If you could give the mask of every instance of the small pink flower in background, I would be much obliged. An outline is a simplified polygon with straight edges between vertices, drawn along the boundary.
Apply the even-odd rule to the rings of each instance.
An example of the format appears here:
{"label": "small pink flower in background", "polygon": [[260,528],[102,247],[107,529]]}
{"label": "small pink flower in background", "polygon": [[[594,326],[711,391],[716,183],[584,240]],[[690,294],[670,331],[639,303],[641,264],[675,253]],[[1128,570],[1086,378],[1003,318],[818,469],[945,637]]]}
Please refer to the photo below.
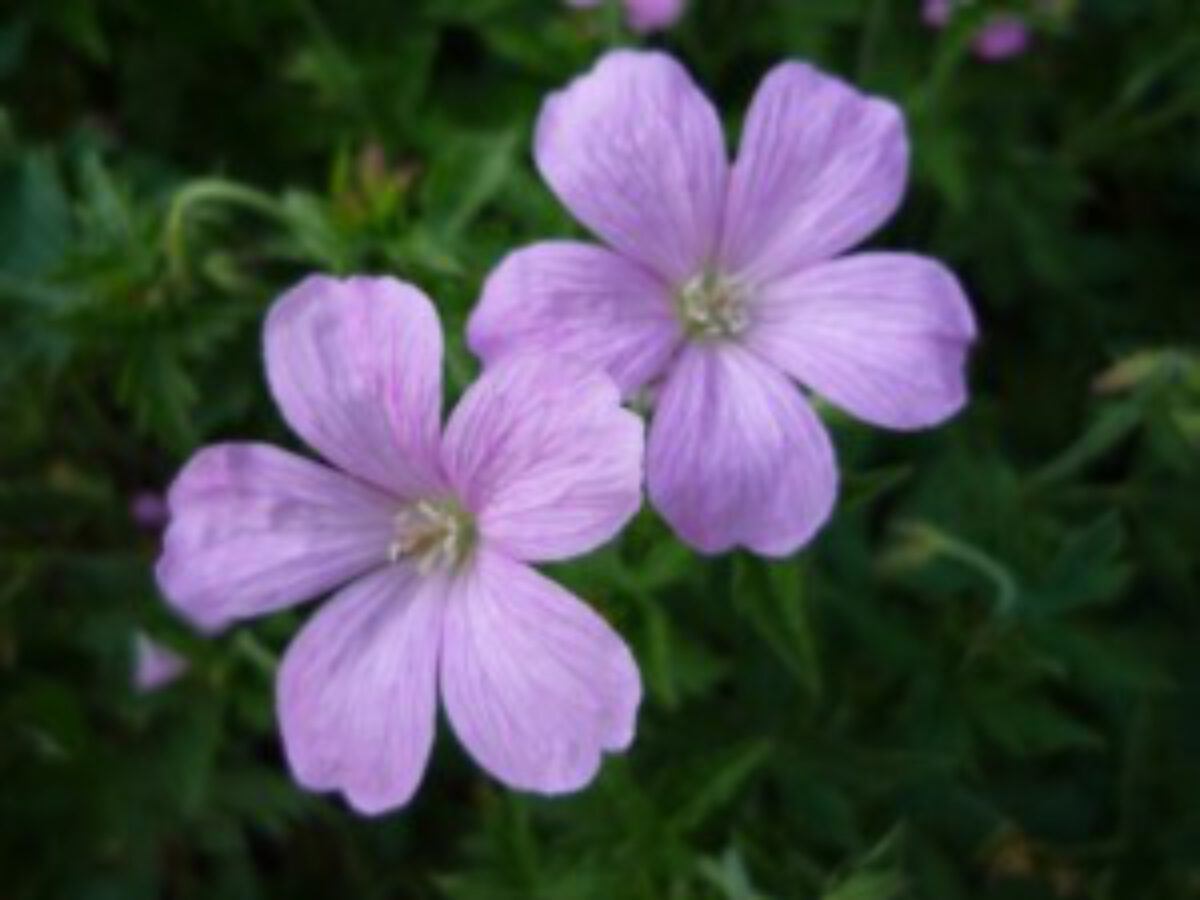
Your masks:
{"label": "small pink flower in background", "polygon": [[[644,33],[667,29],[673,25],[682,17],[687,0],[623,0],[626,10],[626,19],[633,30]],[[577,8],[594,7],[601,5],[606,0],[567,0],[568,4]]]}
{"label": "small pink flower in background", "polygon": [[142,631],[134,634],[133,645],[134,664],[133,671],[133,686],[139,693],[146,693],[156,691],[172,683],[185,673],[188,667],[187,661],[173,650],[155,641]]}
{"label": "small pink flower in background", "polygon": [[171,520],[157,574],[167,600],[198,626],[210,630],[287,607],[345,584],[304,626],[285,654],[277,684],[278,712],[287,756],[297,781],[313,791],[340,790],[360,812],[377,813],[401,806],[414,794],[432,750],[438,693],[459,738],[482,767],[513,788],[548,793],[574,791],[593,779],[604,752],[623,750],[632,740],[641,691],[639,673],[625,644],[598,614],[525,563],[567,559],[595,548],[615,535],[640,506],[644,430],[607,377],[558,357],[513,358],[475,382],[441,429],[442,335],[435,311],[423,293],[392,279],[312,277],[277,301],[265,323],[266,372],[277,403],[294,430],[336,469],[260,443],[229,443],[203,448],[184,468],[169,493]]}
{"label": "small pink flower in background", "polygon": [[925,0],[922,13],[926,23],[932,27],[941,28],[948,24],[952,14],[955,0]]}
{"label": "small pink flower in background", "polygon": [[682,17],[686,0],[626,0],[627,14],[631,29],[641,32],[647,32],[669,28]]}
{"label": "small pink flower in background", "polygon": [[166,502],[160,493],[143,489],[134,494],[129,504],[130,514],[136,524],[141,528],[147,530],[157,530],[165,525],[168,517]]}
{"label": "small pink flower in background", "polygon": [[676,60],[659,53],[616,51],[545,103],[537,128],[535,154],[540,171],[563,203],[609,247],[565,240],[537,244],[510,254],[489,279],[469,325],[469,344],[489,365],[516,350],[554,350],[607,369],[628,397],[649,386],[655,395],[647,452],[649,497],[683,539],[710,554],[740,545],[771,557],[789,554],[807,542],[826,520],[834,504],[838,475],[829,435],[794,380],[862,419],[894,430],[928,427],[956,413],[965,402],[964,364],[976,330],[972,313],[955,277],[935,259],[897,252],[869,252],[836,258],[875,230],[895,211],[907,183],[908,149],[902,116],[893,104],[869,97],[805,64],[785,63],[767,75],[748,112],[739,156],[730,168],[718,114]]}
{"label": "small pink flower in background", "polygon": [[[999,14],[989,18],[975,38],[973,46],[977,56],[988,61],[1001,61],[1020,55],[1026,51],[1031,41],[1031,35],[1027,23],[1017,15]],[[923,18],[928,25],[937,28],[942,28],[948,25],[959,2],[955,0],[925,0],[923,8]]]}
{"label": "small pink flower in background", "polygon": [[1021,55],[1027,50],[1031,41],[1031,37],[1028,25],[1016,16],[997,16],[986,24],[975,40],[974,47],[977,55],[982,59],[989,61],[1001,61]]}

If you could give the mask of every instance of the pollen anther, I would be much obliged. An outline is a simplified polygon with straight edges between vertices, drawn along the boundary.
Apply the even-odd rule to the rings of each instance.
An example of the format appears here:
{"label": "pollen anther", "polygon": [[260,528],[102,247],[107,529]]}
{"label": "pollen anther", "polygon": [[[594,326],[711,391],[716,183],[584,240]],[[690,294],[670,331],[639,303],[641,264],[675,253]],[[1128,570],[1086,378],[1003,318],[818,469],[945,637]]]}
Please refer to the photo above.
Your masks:
{"label": "pollen anther", "polygon": [[705,272],[686,283],[676,294],[676,310],[689,337],[697,338],[723,338],[737,336],[750,324],[742,291],[735,281],[724,276],[710,272]]}
{"label": "pollen anther", "polygon": [[456,566],[463,561],[475,543],[475,527],[471,516],[454,501],[422,500],[400,510],[394,518],[393,539],[388,548],[387,557],[392,564],[406,558],[412,560],[420,574],[427,575],[438,569]]}

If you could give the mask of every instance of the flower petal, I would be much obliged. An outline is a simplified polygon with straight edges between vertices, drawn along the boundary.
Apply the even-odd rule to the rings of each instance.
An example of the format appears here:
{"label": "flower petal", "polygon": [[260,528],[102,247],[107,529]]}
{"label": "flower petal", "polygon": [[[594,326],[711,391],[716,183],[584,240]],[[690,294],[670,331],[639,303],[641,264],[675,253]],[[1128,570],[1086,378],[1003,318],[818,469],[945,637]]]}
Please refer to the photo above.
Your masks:
{"label": "flower petal", "polygon": [[596,369],[586,369],[560,357],[522,354],[507,357],[491,368],[467,391],[448,422],[443,445],[443,467],[464,503],[475,513],[482,537],[516,559],[543,561],[563,559],[584,553],[612,538],[640,507],[644,441],[642,421],[621,406],[616,384]]}
{"label": "flower petal", "polygon": [[171,648],[156,641],[143,632],[139,631],[134,634],[134,668],[132,681],[134,689],[139,693],[149,693],[165,687],[176,680],[187,671],[189,665],[188,661]]}
{"label": "flower petal", "polygon": [[546,100],[537,125],[535,155],[539,169],[556,194],[578,219],[622,254],[643,263],[672,284],[680,283],[702,268],[713,251],[722,212],[728,168],[720,122],[712,106],[679,63],[663,53],[612,50],[589,72]]}
{"label": "flower petal", "polygon": [[356,810],[368,814],[381,813],[407,804],[422,778],[432,747],[436,718],[436,676],[441,640],[445,582],[419,577],[409,567],[394,565],[375,572],[344,589],[309,620],[288,649],[279,672],[277,706],[287,758],[297,781],[312,791],[341,791]]}
{"label": "flower petal", "polygon": [[767,556],[786,556],[805,544],[829,517],[835,499],[838,477],[833,451],[826,430],[796,387],[740,346],[730,344],[693,345],[681,355],[659,399],[651,425],[647,461],[650,499],[683,539],[705,553],[719,553],[740,545]]}
{"label": "flower petal", "polygon": [[775,68],[762,83],[748,113],[739,154],[732,172],[721,255],[724,268],[755,284],[790,274],[813,262],[827,259],[859,243],[889,218],[898,205],[906,185],[909,151],[902,114],[892,103],[864,95],[846,83],[801,63],[786,63]]}
{"label": "flower petal", "polygon": [[447,601],[441,673],[442,692],[448,715],[459,738],[479,764],[510,787],[544,793],[562,793],[580,789],[597,774],[603,751],[622,751],[632,741],[641,694],[640,676],[627,646],[602,618],[562,588],[525,566],[484,550],[458,580],[455,594]]}
{"label": "flower petal", "polygon": [[971,309],[955,276],[935,260],[908,254],[874,253],[854,255],[812,268],[792,278],[772,285],[756,302],[748,343],[756,352],[838,406],[871,423],[897,429],[914,429],[936,424],[957,412],[966,401],[965,363],[976,329]]}
{"label": "flower petal", "polygon": [[342,280],[313,275],[275,302],[264,329],[267,370],[273,394],[290,425],[310,446],[340,468],[406,499],[434,493],[441,485],[436,466],[440,420],[442,335],[432,303],[415,288],[390,278],[355,277]]}
{"label": "flower petal", "polygon": [[607,249],[582,243],[562,241],[536,244],[509,254],[490,275],[468,325],[469,347],[488,364],[516,348],[541,352],[555,352],[587,366],[605,369],[627,395],[660,375],[681,338],[681,331],[672,309],[668,288],[644,268]]}
{"label": "flower petal", "polygon": [[391,536],[394,500],[344,475],[271,446],[257,444],[221,444],[201,449],[187,464],[173,484],[168,497],[171,519],[155,574],[166,599],[189,620],[207,630],[217,630],[237,619],[252,617],[311,598],[384,561]]}

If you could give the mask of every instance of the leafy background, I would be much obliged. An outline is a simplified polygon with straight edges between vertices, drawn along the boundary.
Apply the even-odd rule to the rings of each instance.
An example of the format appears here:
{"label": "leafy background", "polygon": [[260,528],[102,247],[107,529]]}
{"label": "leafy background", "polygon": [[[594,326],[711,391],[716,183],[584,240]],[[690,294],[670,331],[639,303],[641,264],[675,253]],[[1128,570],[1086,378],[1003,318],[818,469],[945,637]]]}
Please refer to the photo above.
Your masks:
{"label": "leafy background", "polygon": [[[1014,62],[987,65],[969,55],[970,35],[993,4],[974,6],[941,35],[922,26],[916,0],[695,0],[683,26],[654,40],[681,56],[722,105],[732,135],[758,78],[780,58],[808,58],[904,105],[916,157],[906,205],[878,242],[938,254],[963,274],[983,323],[969,411],[947,427],[919,435],[886,435],[827,411],[848,477],[837,516],[812,547],[784,562],[692,556],[647,511],[617,545],[554,572],[600,608],[634,644],[648,687],[636,745],[583,794],[554,801],[506,793],[468,762],[444,728],[426,783],[409,810],[371,821],[291,786],[272,723],[272,668],[304,610],[203,641],[168,615],[149,576],[158,538],[133,521],[130,500],[162,486],[198,444],[235,435],[292,444],[264,389],[258,340],[263,309],[285,287],[310,270],[390,272],[421,284],[437,299],[451,342],[449,385],[458,392],[477,368],[458,335],[484,275],[508,247],[577,230],[531,168],[529,132],[541,98],[615,43],[633,43],[616,10],[570,13],[555,0],[29,0],[6,6],[0,31],[0,894],[6,898],[825,898],[1200,898],[1200,571],[1200,358],[1196,357],[1200,268],[1200,7],[1191,0],[1098,0],[1040,5],[1034,51]],[[130,689],[130,641],[142,628],[190,659],[187,677],[147,697]]]}

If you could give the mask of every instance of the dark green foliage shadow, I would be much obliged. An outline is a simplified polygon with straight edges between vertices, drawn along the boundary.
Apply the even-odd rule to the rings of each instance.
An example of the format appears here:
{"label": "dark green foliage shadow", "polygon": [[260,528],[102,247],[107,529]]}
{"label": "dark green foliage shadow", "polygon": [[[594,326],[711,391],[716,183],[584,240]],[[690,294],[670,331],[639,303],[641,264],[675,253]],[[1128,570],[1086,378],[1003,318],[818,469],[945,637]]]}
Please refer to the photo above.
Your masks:
{"label": "dark green foliage shadow", "polygon": [[[0,16],[0,896],[11,900],[264,897],[825,900],[1200,897],[1200,65],[1200,7],[1190,0],[1075,0],[1037,14],[1035,46],[1024,58],[990,66],[969,55],[970,34],[989,10],[973,9],[941,35],[921,25],[917,0],[695,0],[682,27],[653,41],[680,55],[719,101],[733,135],[758,78],[779,59],[804,56],[904,105],[915,149],[912,187],[900,214],[875,243],[939,255],[961,272],[982,321],[970,409],[950,425],[922,435],[880,434],[827,411],[846,471],[835,521],[808,550],[788,561],[694,557],[647,511],[615,546],[555,570],[634,643],[648,689],[636,744],[580,796],[550,800],[508,794],[472,766],[444,728],[425,785],[408,811],[371,821],[291,786],[273,723],[272,668],[305,609],[206,642],[168,615],[149,576],[158,538],[135,524],[128,505],[140,490],[160,490],[194,447],[232,435],[294,445],[265,392],[259,356],[260,317],[272,297],[309,270],[388,272],[417,282],[437,299],[450,342],[448,385],[457,394],[476,372],[460,331],[485,274],[509,247],[579,232],[533,171],[529,135],[541,99],[614,43],[632,43],[614,11],[570,13],[556,0],[25,0]],[[192,670],[169,689],[139,697],[129,687],[131,635],[142,628],[189,658]]]}

